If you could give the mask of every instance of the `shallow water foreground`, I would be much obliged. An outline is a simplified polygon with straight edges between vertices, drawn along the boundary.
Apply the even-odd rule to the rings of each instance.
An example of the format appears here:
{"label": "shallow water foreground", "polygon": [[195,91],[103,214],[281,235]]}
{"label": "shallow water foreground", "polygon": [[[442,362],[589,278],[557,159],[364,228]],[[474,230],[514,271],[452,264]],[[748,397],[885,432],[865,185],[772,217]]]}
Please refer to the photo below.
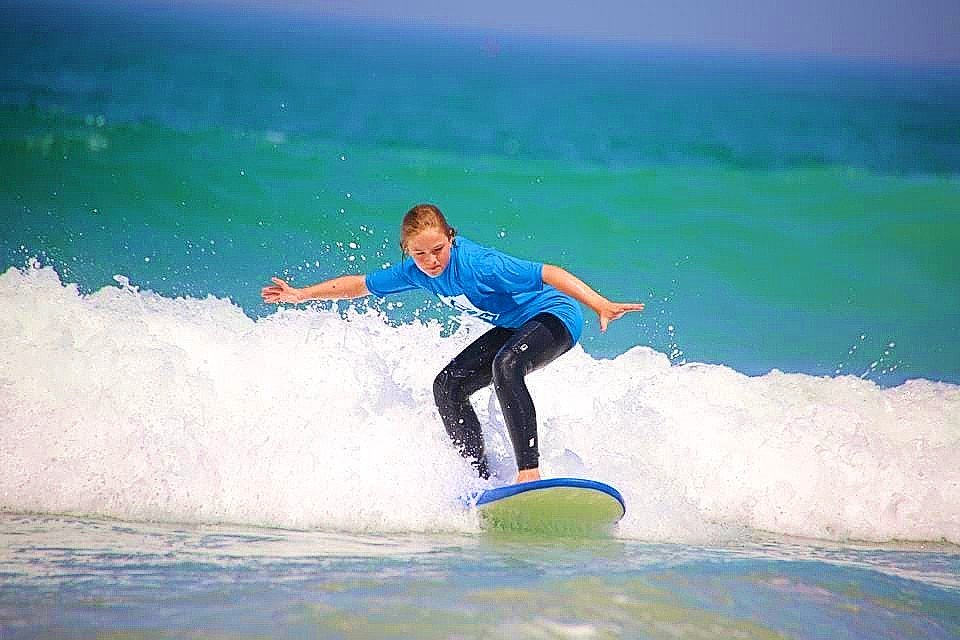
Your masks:
{"label": "shallow water foreground", "polygon": [[709,547],[647,543],[618,539],[567,541],[465,534],[357,534],[215,526],[167,525],[7,514],[0,516],[0,638],[178,637],[471,638],[952,638],[960,637],[960,550],[954,547],[873,548],[781,540],[756,540]]}

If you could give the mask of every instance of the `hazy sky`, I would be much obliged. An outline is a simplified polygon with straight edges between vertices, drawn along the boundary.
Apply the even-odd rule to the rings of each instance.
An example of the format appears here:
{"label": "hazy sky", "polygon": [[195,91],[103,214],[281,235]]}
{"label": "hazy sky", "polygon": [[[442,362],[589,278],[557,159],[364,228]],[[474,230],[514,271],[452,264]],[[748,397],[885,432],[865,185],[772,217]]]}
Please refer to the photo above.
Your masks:
{"label": "hazy sky", "polygon": [[372,0],[331,1],[320,3],[330,12],[433,23],[484,27],[528,33],[635,42],[641,44],[668,44],[699,48],[794,53],[822,53],[848,56],[920,61],[960,62],[960,0],[936,0],[914,3],[901,0],[666,0],[655,2],[639,0],[555,0],[551,1],[487,0],[451,8],[459,3],[428,0],[394,3]]}
{"label": "hazy sky", "polygon": [[[651,47],[678,47],[692,50],[807,55],[914,63],[930,63],[960,68],[960,0],[705,0],[471,0],[261,0],[46,0],[55,4],[100,4],[149,5],[166,7],[209,6],[240,12],[244,7],[351,18],[397,24],[463,27],[487,32],[594,41],[622,42]],[[6,0],[10,1],[43,4],[45,0]]]}
{"label": "hazy sky", "polygon": [[294,8],[318,13],[409,24],[465,27],[513,33],[592,40],[617,41],[656,46],[666,45],[697,49],[790,54],[812,54],[906,62],[926,62],[960,66],[960,0],[694,0],[477,0],[470,2],[442,0],[166,0],[172,4],[252,5]]}

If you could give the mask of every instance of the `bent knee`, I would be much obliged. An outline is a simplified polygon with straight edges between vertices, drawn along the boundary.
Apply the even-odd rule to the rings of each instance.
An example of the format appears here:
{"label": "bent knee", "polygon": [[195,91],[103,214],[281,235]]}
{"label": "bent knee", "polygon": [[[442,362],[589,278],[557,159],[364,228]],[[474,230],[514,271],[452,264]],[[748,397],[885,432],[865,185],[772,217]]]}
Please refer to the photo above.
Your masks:
{"label": "bent knee", "polygon": [[451,377],[449,371],[445,368],[437,374],[433,382],[433,391],[435,399],[439,401],[444,398],[448,397]]}
{"label": "bent knee", "polygon": [[499,351],[494,358],[492,366],[493,377],[495,381],[504,381],[512,379],[523,378],[525,373],[523,360],[513,349],[505,348]]}
{"label": "bent knee", "polygon": [[438,403],[443,401],[462,396],[463,381],[461,377],[456,375],[449,367],[445,367],[435,378],[433,384],[434,397]]}

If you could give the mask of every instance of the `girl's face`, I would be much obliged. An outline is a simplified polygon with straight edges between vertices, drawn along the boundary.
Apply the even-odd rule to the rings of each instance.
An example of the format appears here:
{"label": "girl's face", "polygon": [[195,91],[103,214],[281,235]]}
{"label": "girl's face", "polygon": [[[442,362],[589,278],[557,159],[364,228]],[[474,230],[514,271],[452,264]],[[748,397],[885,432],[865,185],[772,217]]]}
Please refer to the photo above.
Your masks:
{"label": "girl's face", "polygon": [[413,259],[420,270],[430,277],[438,277],[447,267],[450,261],[451,239],[439,228],[426,228],[408,239],[406,246],[406,251]]}

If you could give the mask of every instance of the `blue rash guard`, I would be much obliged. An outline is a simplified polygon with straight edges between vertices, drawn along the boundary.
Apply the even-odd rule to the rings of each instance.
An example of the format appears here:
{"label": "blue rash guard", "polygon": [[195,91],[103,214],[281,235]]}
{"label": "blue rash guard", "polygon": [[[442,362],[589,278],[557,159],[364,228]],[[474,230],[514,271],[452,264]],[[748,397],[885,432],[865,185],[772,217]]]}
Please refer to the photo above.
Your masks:
{"label": "blue rash guard", "polygon": [[420,270],[412,258],[407,258],[400,263],[386,269],[366,275],[365,282],[369,292],[382,298],[389,294],[420,288],[433,292],[445,303],[460,312],[477,317],[493,325],[516,329],[539,313],[549,313],[562,320],[575,344],[582,333],[583,317],[579,304],[571,297],[544,283],[542,276],[543,264],[518,259],[458,236],[454,239],[448,266],[438,277],[431,277]]}

